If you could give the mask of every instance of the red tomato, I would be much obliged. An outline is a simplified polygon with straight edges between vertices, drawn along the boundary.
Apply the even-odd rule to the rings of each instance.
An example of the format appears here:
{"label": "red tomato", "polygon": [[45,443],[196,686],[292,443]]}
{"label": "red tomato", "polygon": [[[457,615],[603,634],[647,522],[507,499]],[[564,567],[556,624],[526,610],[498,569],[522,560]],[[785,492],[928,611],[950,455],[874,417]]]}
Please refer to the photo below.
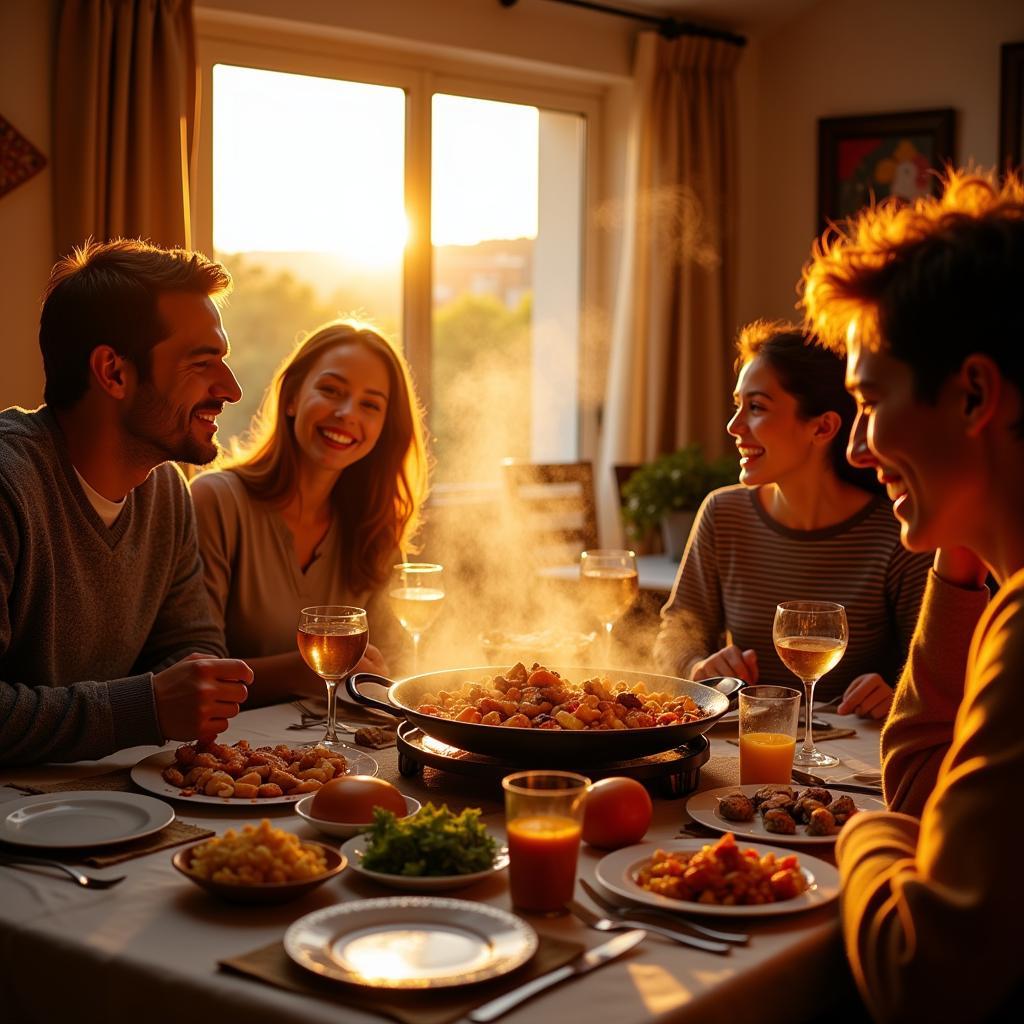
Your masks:
{"label": "red tomato", "polygon": [[341,823],[370,823],[373,819],[373,811],[376,806],[392,811],[399,817],[404,817],[407,812],[405,798],[394,786],[384,780],[372,776],[351,775],[327,781],[315,794],[311,806],[312,816],[326,820]]}
{"label": "red tomato", "polygon": [[623,777],[608,777],[590,785],[584,808],[584,820],[581,838],[589,844],[604,849],[614,849],[640,842],[646,833],[652,820],[653,808],[651,798],[642,784],[635,780]]}

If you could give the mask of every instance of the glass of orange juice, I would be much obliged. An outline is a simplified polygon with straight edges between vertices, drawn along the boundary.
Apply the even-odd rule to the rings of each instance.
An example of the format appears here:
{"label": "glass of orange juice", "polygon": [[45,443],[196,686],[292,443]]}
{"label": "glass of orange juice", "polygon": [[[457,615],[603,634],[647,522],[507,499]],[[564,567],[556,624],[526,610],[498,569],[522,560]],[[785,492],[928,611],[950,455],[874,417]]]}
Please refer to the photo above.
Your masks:
{"label": "glass of orange juice", "polygon": [[509,874],[512,903],[518,909],[547,915],[564,913],[566,902],[573,898],[582,826],[584,804],[590,780],[579,774],[564,771],[530,770],[510,774],[503,779],[509,854]]}
{"label": "glass of orange juice", "polygon": [[770,685],[746,686],[739,695],[740,782],[744,784],[790,783],[799,717],[801,694],[793,688]]}

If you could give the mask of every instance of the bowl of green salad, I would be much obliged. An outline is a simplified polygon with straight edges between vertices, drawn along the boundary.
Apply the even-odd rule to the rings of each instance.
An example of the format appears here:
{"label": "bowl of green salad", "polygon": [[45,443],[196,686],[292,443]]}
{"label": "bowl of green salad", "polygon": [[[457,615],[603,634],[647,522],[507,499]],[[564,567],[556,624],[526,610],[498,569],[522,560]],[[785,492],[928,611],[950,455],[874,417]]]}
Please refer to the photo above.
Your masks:
{"label": "bowl of green salad", "polygon": [[480,820],[481,810],[469,807],[455,815],[446,805],[436,806],[428,802],[415,814],[399,820],[392,812],[378,808],[374,812],[374,821],[367,831],[348,840],[341,848],[353,871],[386,887],[417,892],[435,892],[461,888],[482,880],[506,868],[509,860],[507,847],[500,846]]}

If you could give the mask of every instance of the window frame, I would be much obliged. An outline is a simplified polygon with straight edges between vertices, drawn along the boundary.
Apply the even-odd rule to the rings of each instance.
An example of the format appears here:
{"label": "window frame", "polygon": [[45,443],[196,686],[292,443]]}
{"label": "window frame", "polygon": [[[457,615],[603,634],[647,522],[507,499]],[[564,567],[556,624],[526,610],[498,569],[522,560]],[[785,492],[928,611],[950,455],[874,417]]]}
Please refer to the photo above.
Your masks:
{"label": "window frame", "polygon": [[212,78],[215,64],[227,64],[402,88],[406,96],[405,197],[410,233],[403,261],[402,343],[424,404],[430,405],[433,300],[430,207],[431,179],[432,95],[442,93],[522,104],[579,115],[585,118],[580,310],[581,318],[577,371],[580,396],[577,413],[577,458],[595,459],[597,452],[600,371],[595,369],[604,345],[588,331],[586,311],[608,308],[600,300],[599,274],[608,257],[606,234],[594,229],[597,208],[605,201],[604,131],[611,88],[610,82],[576,73],[558,75],[525,66],[527,62],[481,54],[479,59],[411,45],[384,46],[342,29],[279,21],[263,24],[257,19],[199,9],[195,13],[200,99],[197,141],[190,170],[192,233],[196,249],[213,251]]}

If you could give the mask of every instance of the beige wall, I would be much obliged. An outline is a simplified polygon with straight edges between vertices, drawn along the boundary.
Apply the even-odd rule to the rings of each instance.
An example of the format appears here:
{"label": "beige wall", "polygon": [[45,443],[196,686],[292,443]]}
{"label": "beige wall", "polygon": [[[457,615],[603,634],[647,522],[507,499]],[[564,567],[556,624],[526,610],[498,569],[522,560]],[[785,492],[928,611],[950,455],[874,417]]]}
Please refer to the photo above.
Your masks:
{"label": "beige wall", "polygon": [[[815,232],[817,117],[950,106],[958,111],[959,156],[990,164],[996,159],[999,44],[1024,38],[1024,4],[1019,0],[820,0],[797,16],[768,27],[734,25],[752,37],[739,69],[740,181],[737,325],[755,316],[794,315],[795,285]],[[573,74],[622,81],[629,68],[635,26],[628,21],[552,4],[522,3],[511,9],[479,0],[377,0],[372,3],[326,0],[197,0],[197,8],[268,17],[284,17],[326,25],[325,32],[363,32],[368,42],[396,36],[415,46],[487,53],[497,66],[554,65]],[[0,200],[0,301],[6,341],[4,371],[0,376],[0,407],[13,403],[32,405],[40,401],[41,377],[36,340],[39,296],[52,260],[50,174],[46,171]],[[0,111],[49,156],[50,152],[50,55],[56,0],[1,0],[0,13]],[[605,196],[621,195],[623,169],[614,128],[623,126],[629,103],[622,87],[609,92],[610,131],[602,176]],[[614,256],[611,252],[600,270],[607,296],[614,292]]]}
{"label": "beige wall", "polygon": [[[12,404],[35,406],[41,402],[42,375],[37,343],[39,297],[53,260],[51,237],[51,176],[49,167],[0,199],[0,319],[3,325],[3,369],[0,373],[0,409]],[[55,0],[1,0],[0,5],[0,113],[50,160],[51,89],[50,58]]]}
{"label": "beige wall", "polygon": [[957,109],[957,158],[992,166],[997,160],[1000,43],[1024,40],[1024,2],[1011,0],[823,0],[805,14],[763,36],[753,48],[756,110],[745,126],[744,150],[750,187],[743,236],[746,247],[741,265],[740,316],[794,316],[795,285],[816,232],[817,118],[822,117],[948,107]]}

